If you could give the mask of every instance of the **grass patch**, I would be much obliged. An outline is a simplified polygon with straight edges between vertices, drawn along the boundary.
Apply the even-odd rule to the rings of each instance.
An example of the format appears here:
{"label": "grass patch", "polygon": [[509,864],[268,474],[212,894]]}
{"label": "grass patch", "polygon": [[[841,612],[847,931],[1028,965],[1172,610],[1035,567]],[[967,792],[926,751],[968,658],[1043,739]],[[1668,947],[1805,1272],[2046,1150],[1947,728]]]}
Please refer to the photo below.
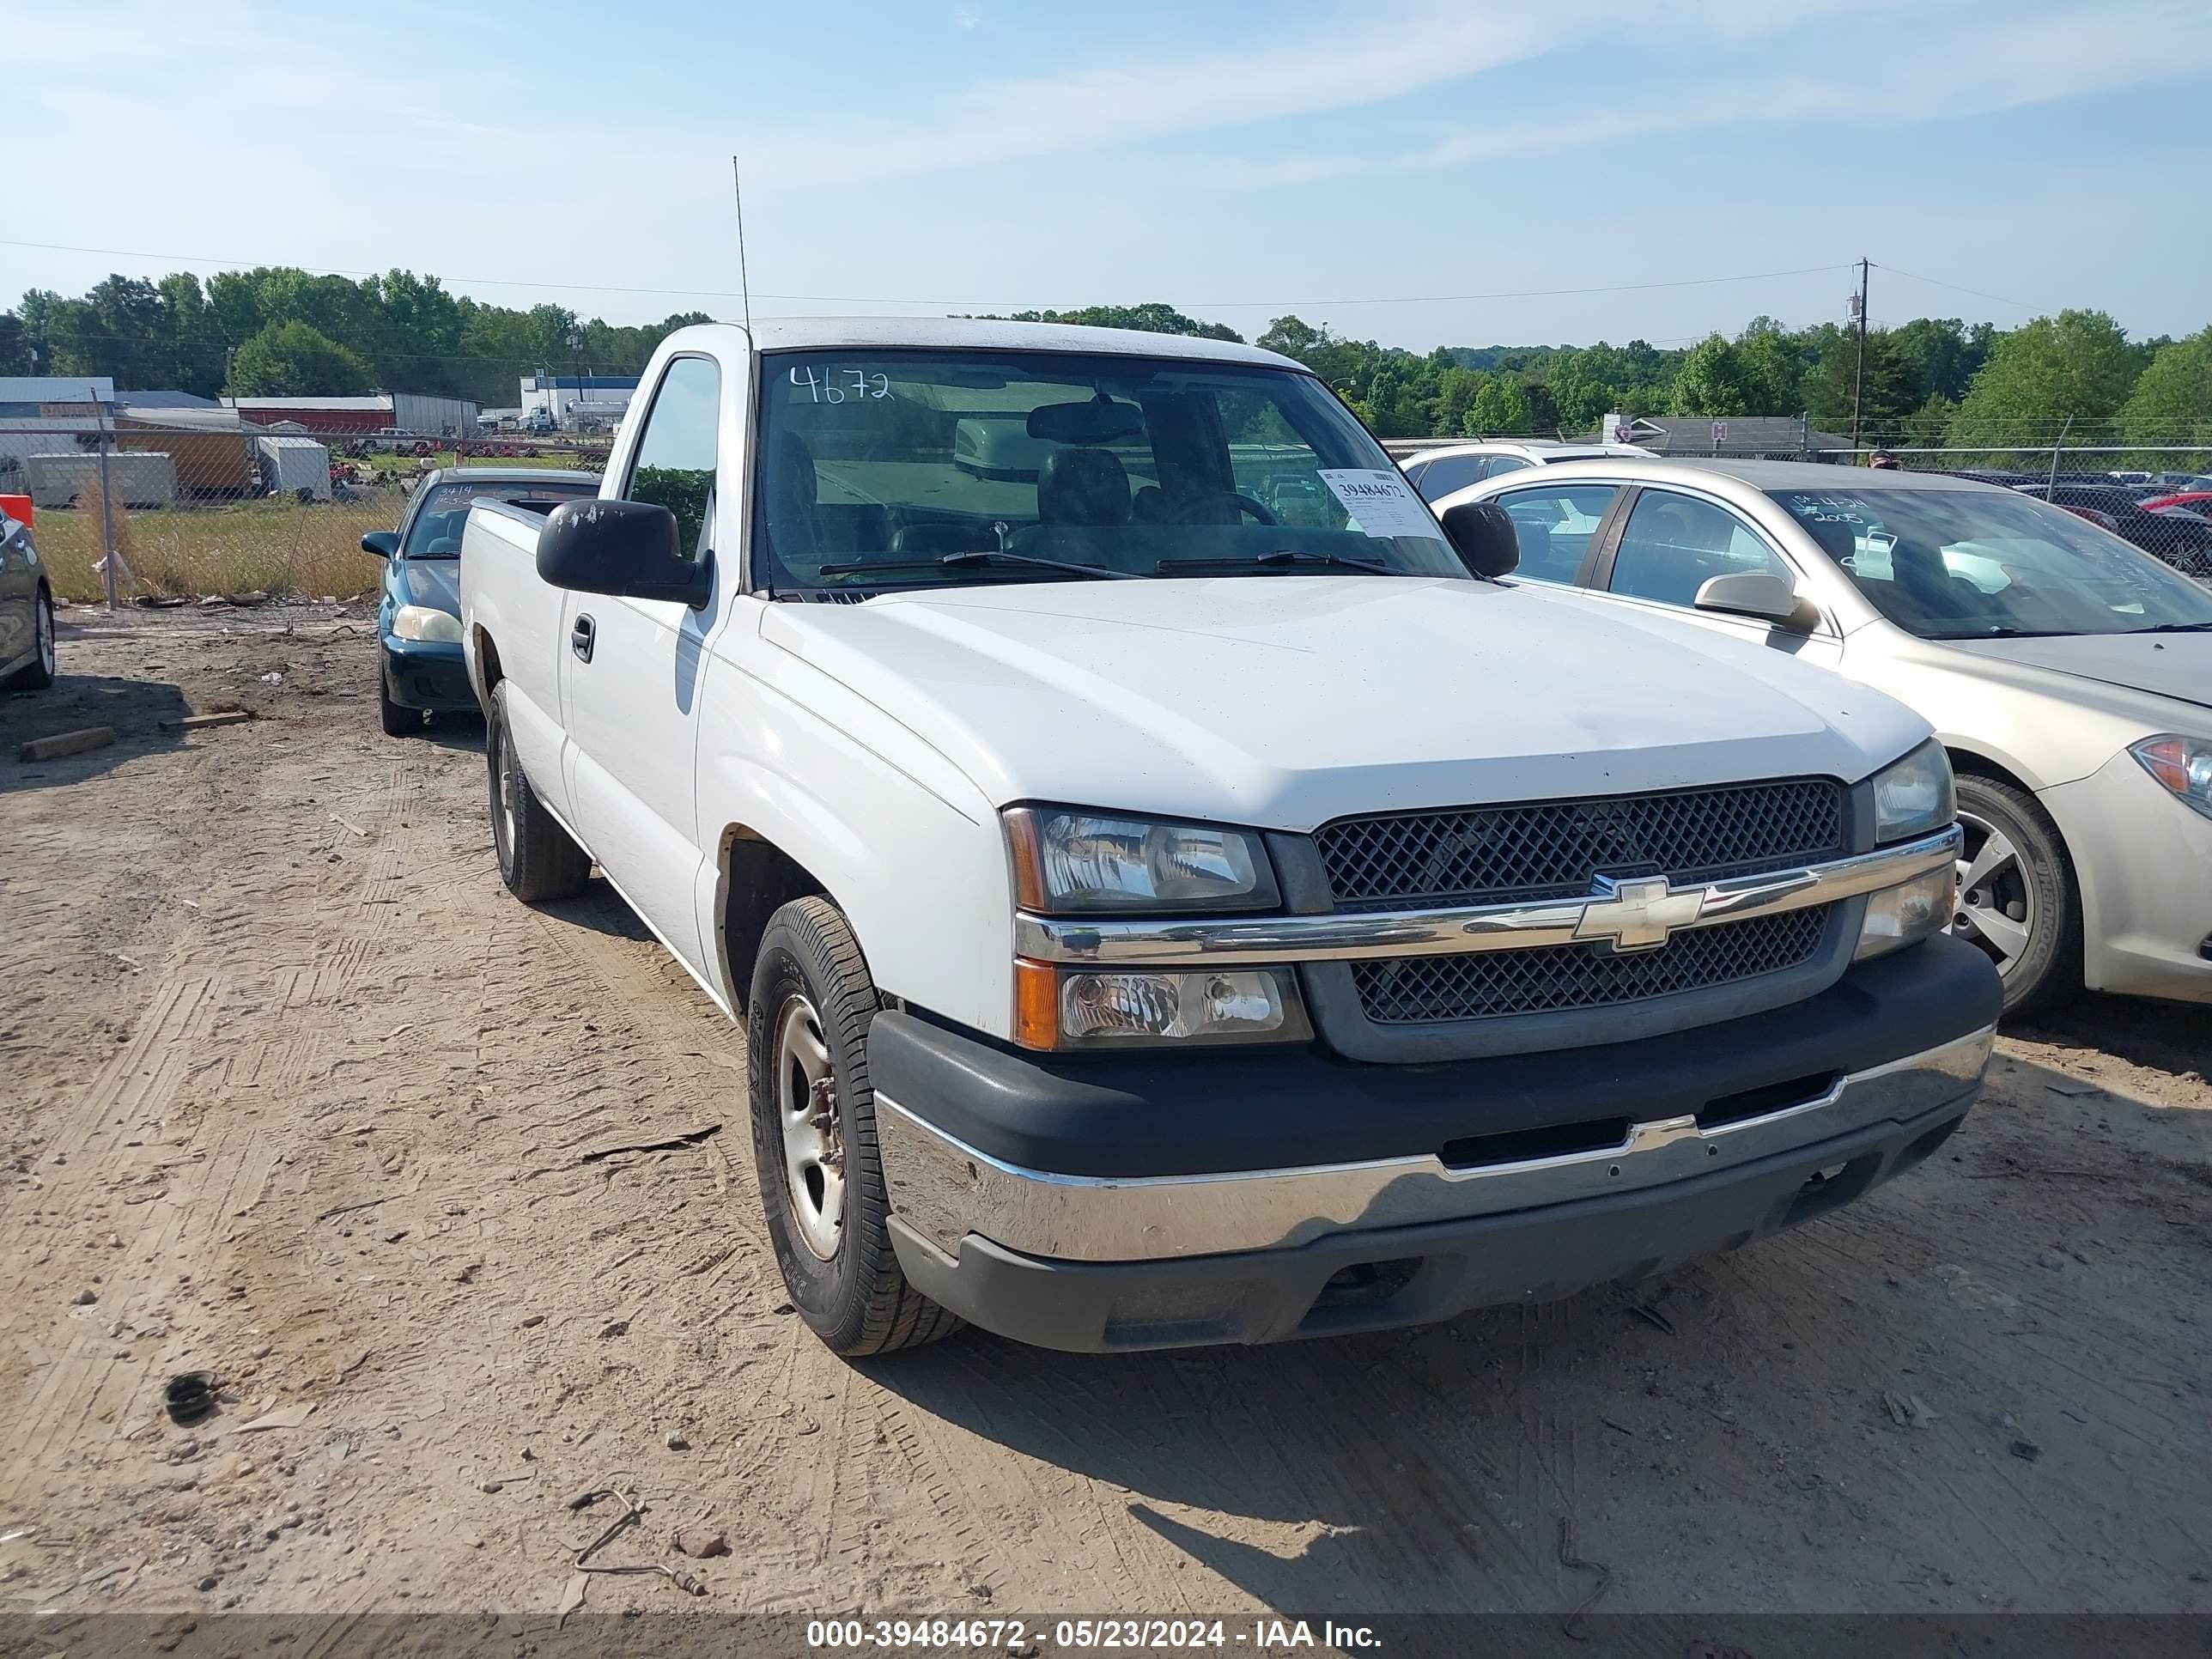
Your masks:
{"label": "grass patch", "polygon": [[[301,505],[291,498],[115,512],[118,545],[140,595],[193,598],[253,591],[307,598],[356,595],[373,590],[380,580],[380,562],[358,547],[362,532],[396,527],[406,499],[397,491],[377,491],[362,501]],[[58,595],[73,601],[96,602],[104,596],[102,578],[94,566],[101,555],[101,527],[98,511],[42,509],[36,514],[33,535]]]}

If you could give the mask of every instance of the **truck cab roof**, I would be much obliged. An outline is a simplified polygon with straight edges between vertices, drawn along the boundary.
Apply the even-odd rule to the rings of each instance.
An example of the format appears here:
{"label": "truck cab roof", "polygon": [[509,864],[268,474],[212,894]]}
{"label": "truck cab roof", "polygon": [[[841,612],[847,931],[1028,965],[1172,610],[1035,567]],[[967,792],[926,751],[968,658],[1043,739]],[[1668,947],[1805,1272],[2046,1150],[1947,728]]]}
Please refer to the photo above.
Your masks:
{"label": "truck cab roof", "polygon": [[725,352],[751,348],[762,351],[859,348],[1050,351],[1122,355],[1265,366],[1309,373],[1293,359],[1260,348],[1194,336],[1173,336],[1148,331],[975,318],[816,317],[763,319],[750,326],[725,323],[691,325],[669,337],[671,349],[710,343]]}

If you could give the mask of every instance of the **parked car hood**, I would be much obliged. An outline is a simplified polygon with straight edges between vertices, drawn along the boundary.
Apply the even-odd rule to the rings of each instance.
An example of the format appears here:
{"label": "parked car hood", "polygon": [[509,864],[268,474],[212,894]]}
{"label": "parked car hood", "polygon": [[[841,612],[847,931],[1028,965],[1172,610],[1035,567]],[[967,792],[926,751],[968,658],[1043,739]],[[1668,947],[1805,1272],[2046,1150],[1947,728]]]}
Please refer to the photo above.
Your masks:
{"label": "parked car hood", "polygon": [[884,596],[860,605],[776,605],[766,610],[763,636],[865,697],[951,760],[997,805],[1025,799],[1109,805],[1300,830],[1352,811],[1660,789],[1791,775],[1863,778],[1927,735],[1926,723],[1881,693],[1759,648],[1688,629],[1674,638],[1520,589],[1443,579],[1310,576],[1013,585]]}
{"label": "parked car hood", "polygon": [[408,604],[441,610],[458,617],[461,612],[457,585],[460,565],[458,558],[425,560],[408,559],[404,565]]}
{"label": "parked car hood", "polygon": [[2212,706],[2212,634],[2106,634],[1946,642],[1973,654],[2020,663],[2081,678],[2205,706]]}

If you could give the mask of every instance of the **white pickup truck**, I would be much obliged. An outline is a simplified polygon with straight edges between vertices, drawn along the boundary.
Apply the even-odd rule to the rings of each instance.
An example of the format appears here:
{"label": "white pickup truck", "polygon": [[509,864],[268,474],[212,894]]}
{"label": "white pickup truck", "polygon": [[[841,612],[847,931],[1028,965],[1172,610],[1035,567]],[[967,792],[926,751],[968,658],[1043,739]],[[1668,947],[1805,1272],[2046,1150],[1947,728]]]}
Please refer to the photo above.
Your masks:
{"label": "white pickup truck", "polygon": [[596,866],[747,1036],[750,1129],[769,1230],[794,1307],[836,1352],[877,1353],[977,1325],[1076,1351],[1255,1341],[1389,1327],[1651,1273],[1814,1217],[1923,1159],[1957,1128],[1979,1085],[2000,1003],[1984,956],[1946,937],[1959,836],[1948,767],[1922,720],[1881,696],[1753,645],[1626,623],[1495,580],[1516,559],[1511,522],[1492,507],[1432,515],[1328,389],[1294,362],[1246,347],[1118,331],[977,321],[827,319],[684,328],[657,351],[611,456],[601,495],[540,514],[485,502],[467,520],[459,581],[466,660],[489,720],[489,802],[501,877],[526,901],[573,893]]}

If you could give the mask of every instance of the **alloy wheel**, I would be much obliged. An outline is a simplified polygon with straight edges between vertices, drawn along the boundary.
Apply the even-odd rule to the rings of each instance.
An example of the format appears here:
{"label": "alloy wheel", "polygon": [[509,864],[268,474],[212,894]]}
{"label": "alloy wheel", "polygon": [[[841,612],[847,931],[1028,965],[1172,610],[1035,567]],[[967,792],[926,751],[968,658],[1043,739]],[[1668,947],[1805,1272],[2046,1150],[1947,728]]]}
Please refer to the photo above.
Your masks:
{"label": "alloy wheel", "polygon": [[1993,823],[1963,810],[1959,816],[1966,842],[1958,866],[1958,885],[1952,933],[1984,950],[2002,973],[2008,973],[2025,955],[2040,919],[2034,883],[2016,844]]}

